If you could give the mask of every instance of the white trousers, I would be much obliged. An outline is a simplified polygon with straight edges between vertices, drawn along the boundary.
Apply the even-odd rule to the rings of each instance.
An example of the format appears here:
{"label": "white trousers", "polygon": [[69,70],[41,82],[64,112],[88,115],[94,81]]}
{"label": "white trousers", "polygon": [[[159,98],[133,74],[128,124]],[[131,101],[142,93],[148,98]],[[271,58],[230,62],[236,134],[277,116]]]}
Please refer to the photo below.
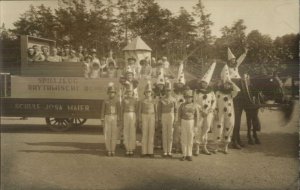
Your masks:
{"label": "white trousers", "polygon": [[117,128],[117,116],[115,115],[105,115],[104,122],[104,131],[105,143],[107,151],[112,152],[114,152],[116,147],[117,135],[118,135]]}
{"label": "white trousers", "polygon": [[155,114],[142,114],[142,154],[153,154],[154,144],[155,123]]}
{"label": "white trousers", "polygon": [[194,120],[187,120],[181,119],[181,143],[183,156],[192,156],[193,141],[194,133]]}
{"label": "white trousers", "polygon": [[173,133],[174,117],[174,113],[162,113],[162,133],[163,149],[164,153],[171,153],[172,151]]}
{"label": "white trousers", "polygon": [[124,113],[123,120],[124,129],[123,130],[124,142],[126,150],[127,151],[132,151],[135,149],[136,143],[136,115],[134,112],[130,112],[128,113]]}
{"label": "white trousers", "polygon": [[201,116],[198,121],[198,124],[195,131],[195,142],[198,144],[207,145],[208,135],[208,131],[209,133],[212,124],[213,118],[213,113],[207,113],[209,114],[205,117],[203,117]]}

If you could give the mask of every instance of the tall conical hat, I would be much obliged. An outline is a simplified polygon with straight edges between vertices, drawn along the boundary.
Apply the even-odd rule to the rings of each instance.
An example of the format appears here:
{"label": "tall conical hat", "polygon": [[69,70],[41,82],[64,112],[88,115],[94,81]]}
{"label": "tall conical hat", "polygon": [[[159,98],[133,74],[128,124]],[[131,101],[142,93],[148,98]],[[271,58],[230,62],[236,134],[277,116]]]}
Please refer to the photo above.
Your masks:
{"label": "tall conical hat", "polygon": [[165,84],[164,73],[164,69],[162,68],[160,68],[158,75],[157,81],[156,84],[163,84],[164,85]]}
{"label": "tall conical hat", "polygon": [[231,51],[229,47],[227,51],[228,53],[228,60],[235,59],[236,58],[232,52]]}
{"label": "tall conical hat", "polygon": [[166,79],[165,82],[165,90],[172,90],[172,84],[170,80],[168,79]]}
{"label": "tall conical hat", "polygon": [[148,80],[146,86],[145,85],[145,90],[143,91],[148,92],[150,92],[148,91],[152,92],[152,85],[150,80]]}
{"label": "tall conical hat", "polygon": [[113,82],[110,82],[108,85],[107,93],[108,91],[108,93],[111,92],[116,92],[115,86]]}
{"label": "tall conical hat", "polygon": [[214,70],[216,66],[216,61],[214,61],[210,67],[204,75],[201,80],[202,81],[208,82],[206,83],[209,84],[211,80]]}
{"label": "tall conical hat", "polygon": [[178,71],[178,75],[177,79],[178,83],[186,84],[185,83],[185,78],[183,70],[183,63],[180,63]]}
{"label": "tall conical hat", "polygon": [[228,64],[225,64],[221,72],[221,78],[223,82],[227,82],[231,81],[230,74],[229,73],[229,69],[227,65]]}

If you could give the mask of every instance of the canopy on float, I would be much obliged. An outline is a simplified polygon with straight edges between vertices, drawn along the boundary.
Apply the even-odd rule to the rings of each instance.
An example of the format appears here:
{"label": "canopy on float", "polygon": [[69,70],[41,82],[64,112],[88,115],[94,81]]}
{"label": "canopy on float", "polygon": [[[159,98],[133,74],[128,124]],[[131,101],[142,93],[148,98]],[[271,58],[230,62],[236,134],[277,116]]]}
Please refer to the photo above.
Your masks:
{"label": "canopy on float", "polygon": [[128,58],[134,58],[137,60],[137,64],[139,64],[140,60],[145,59],[147,56],[149,61],[151,60],[151,53],[152,49],[142,40],[140,36],[138,36],[132,40],[125,48],[123,48],[125,58],[126,62]]}

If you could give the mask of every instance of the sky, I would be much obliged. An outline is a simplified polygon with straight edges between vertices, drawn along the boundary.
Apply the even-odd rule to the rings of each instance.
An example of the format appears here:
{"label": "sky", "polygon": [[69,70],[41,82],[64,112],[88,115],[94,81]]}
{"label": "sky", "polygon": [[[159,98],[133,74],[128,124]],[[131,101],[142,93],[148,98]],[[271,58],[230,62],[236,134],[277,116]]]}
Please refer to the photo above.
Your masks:
{"label": "sky", "polygon": [[[287,34],[299,32],[299,0],[202,0],[204,4],[206,12],[211,14],[211,19],[214,23],[212,30],[213,35],[220,37],[221,35],[220,29],[225,26],[230,26],[239,19],[244,19],[247,28],[246,32],[248,33],[252,30],[259,30],[261,33],[270,35],[273,38]],[[44,0],[26,1],[0,1],[0,22],[5,24],[6,28],[13,28],[13,23],[18,20],[21,14],[27,10],[31,4],[35,6],[42,4],[49,6],[54,9],[59,7],[57,0]],[[162,8],[168,9],[175,14],[178,14],[180,7],[183,7],[189,11],[192,11],[192,7],[196,4],[198,0],[155,0]]]}

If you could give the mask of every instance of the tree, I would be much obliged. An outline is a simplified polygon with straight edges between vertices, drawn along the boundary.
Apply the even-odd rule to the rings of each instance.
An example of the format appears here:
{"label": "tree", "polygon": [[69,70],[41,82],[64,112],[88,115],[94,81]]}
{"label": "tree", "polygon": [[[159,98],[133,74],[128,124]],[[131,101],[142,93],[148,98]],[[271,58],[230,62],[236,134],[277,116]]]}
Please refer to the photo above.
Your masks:
{"label": "tree", "polygon": [[214,44],[215,48],[215,57],[220,58],[224,60],[227,60],[227,49],[229,46],[231,50],[237,55],[238,55],[242,54],[246,45],[246,36],[245,31],[247,27],[244,23],[244,20],[240,19],[238,21],[234,22],[234,23],[231,27],[225,26],[221,29],[222,35],[222,37],[217,39]]}
{"label": "tree", "polygon": [[137,10],[132,16],[132,22],[128,28],[132,31],[134,35],[140,35],[154,51],[154,56],[159,56],[164,55],[168,53],[167,46],[168,41],[169,43],[169,37],[171,26],[171,22],[170,22],[172,14],[168,9],[163,9],[156,3],[152,0],[139,0],[137,4]]}
{"label": "tree", "polygon": [[32,6],[30,6],[29,10],[22,14],[19,20],[14,23],[15,29],[12,30],[14,33],[19,34],[36,36],[54,39],[55,35],[55,34],[52,29],[57,27],[57,22],[55,17],[52,12],[52,11],[49,7],[45,7],[42,3],[42,5],[36,7]]}
{"label": "tree", "polygon": [[211,14],[206,14],[205,12],[205,8],[202,2],[202,0],[198,0],[198,3],[194,6],[193,7],[194,12],[191,14],[196,17],[197,23],[197,33],[199,40],[203,42],[206,45],[210,44],[213,41],[214,37],[212,36],[211,27],[213,24],[213,23],[210,19]]}
{"label": "tree", "polygon": [[274,45],[276,49],[276,54],[281,61],[284,62],[291,62],[295,61],[295,62],[299,61],[299,34],[289,34],[279,37],[277,37],[274,41]]}
{"label": "tree", "polygon": [[197,24],[196,22],[197,30],[197,38],[195,42],[191,47],[189,48],[193,50],[198,48],[199,50],[195,52],[200,56],[201,63],[202,67],[204,62],[205,64],[211,56],[212,49],[211,44],[214,40],[214,36],[212,36],[211,27],[213,23],[210,19],[211,14],[207,14],[205,11],[205,8],[202,2],[202,0],[198,0],[198,2],[194,7],[193,5],[193,10],[192,15],[196,18]]}
{"label": "tree", "polygon": [[132,18],[135,13],[135,4],[136,4],[135,0],[118,0],[117,5],[116,5],[118,9],[117,8],[118,13],[117,18],[118,18],[117,29],[118,40],[120,41],[122,45],[126,45],[129,39],[133,37],[132,31],[128,29],[131,24],[133,19]]}
{"label": "tree", "polygon": [[273,45],[273,41],[270,36],[266,35],[262,35],[258,30],[252,30],[247,36],[247,41],[246,39],[247,44],[249,47],[249,51],[247,57],[247,62],[257,64],[264,64],[273,62],[276,60],[275,53]]}
{"label": "tree", "polygon": [[171,27],[169,35],[168,49],[171,51],[175,59],[181,59],[187,55],[187,49],[194,41],[196,34],[196,27],[194,24],[194,19],[190,13],[185,9],[182,6],[180,9],[180,14],[176,17],[171,18]]}

